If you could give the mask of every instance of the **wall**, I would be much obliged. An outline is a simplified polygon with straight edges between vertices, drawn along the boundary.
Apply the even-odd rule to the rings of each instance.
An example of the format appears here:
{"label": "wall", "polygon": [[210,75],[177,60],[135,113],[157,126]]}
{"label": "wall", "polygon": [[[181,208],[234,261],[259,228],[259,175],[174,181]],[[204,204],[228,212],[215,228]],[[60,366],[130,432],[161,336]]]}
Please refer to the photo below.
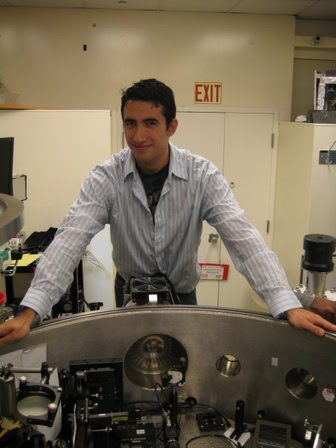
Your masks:
{"label": "wall", "polygon": [[[9,91],[19,95],[18,101],[22,104],[61,108],[111,109],[119,105],[120,89],[143,77],[156,77],[168,83],[174,89],[178,105],[193,105],[194,81],[218,81],[223,83],[223,106],[252,107],[265,107],[279,109],[281,118],[288,121],[290,112],[293,62],[294,18],[286,16],[264,16],[237,14],[134,11],[63,9],[13,8],[2,7],[0,17],[0,72],[1,80]],[[87,51],[83,51],[83,44],[87,44]]]}
{"label": "wall", "polygon": [[309,208],[311,189],[312,157],[311,150],[314,133],[314,126],[306,123],[284,123],[280,123],[278,152],[274,220],[274,229],[272,247],[277,254],[285,270],[288,280],[292,287],[296,287],[299,283],[299,274],[301,261],[303,236],[308,233]]}

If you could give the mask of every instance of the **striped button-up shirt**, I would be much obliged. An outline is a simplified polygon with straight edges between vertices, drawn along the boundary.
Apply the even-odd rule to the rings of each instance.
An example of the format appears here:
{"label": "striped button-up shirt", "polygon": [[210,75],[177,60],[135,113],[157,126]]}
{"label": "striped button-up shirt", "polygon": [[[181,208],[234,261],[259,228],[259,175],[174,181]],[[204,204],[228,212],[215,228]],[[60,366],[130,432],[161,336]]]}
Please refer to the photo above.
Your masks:
{"label": "striped button-up shirt", "polygon": [[162,190],[160,199],[155,212],[155,225],[148,205],[146,195],[133,157],[129,149],[124,149],[103,164],[95,167],[83,184],[79,197],[62,223],[53,242],[45,252],[39,263],[31,286],[21,304],[35,310],[42,318],[66,291],[72,280],[73,272],[93,236],[109,224],[111,236],[113,260],[121,276],[126,280],[132,277],[147,276],[160,272],[170,280],[178,293],[188,293],[196,287],[200,277],[197,255],[204,220],[216,229],[229,252],[235,266],[246,278],[250,284],[268,305],[272,314],[277,316],[289,309],[301,306],[289,285],[275,254],[268,249],[261,235],[248,221],[244,212],[238,205],[226,180],[212,163],[201,157],[170,144],[170,156],[169,173]]}

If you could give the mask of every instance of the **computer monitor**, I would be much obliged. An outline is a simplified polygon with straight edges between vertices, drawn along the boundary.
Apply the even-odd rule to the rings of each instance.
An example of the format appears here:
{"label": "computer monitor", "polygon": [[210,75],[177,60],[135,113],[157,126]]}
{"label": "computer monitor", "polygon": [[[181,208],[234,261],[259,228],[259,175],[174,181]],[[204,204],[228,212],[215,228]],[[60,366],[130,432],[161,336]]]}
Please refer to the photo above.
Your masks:
{"label": "computer monitor", "polygon": [[13,163],[14,141],[14,137],[9,137],[7,138],[0,138],[0,193],[9,195],[13,195]]}

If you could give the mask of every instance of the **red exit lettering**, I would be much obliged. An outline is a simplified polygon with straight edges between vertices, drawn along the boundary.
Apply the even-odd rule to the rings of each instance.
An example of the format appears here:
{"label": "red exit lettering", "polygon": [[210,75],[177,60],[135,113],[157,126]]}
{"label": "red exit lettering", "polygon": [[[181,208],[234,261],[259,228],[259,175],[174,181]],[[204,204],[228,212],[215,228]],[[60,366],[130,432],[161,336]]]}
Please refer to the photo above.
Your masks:
{"label": "red exit lettering", "polygon": [[221,91],[222,87],[222,84],[217,82],[195,82],[195,95],[194,102],[197,103],[220,104],[222,95]]}

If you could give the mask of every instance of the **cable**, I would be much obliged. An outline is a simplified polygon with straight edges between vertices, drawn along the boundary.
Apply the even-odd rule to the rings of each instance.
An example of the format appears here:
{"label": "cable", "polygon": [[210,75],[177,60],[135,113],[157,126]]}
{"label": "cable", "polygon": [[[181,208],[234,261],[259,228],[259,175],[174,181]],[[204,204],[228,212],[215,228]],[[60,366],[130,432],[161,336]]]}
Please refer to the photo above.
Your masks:
{"label": "cable", "polygon": [[160,398],[158,394],[157,388],[159,387],[161,390],[164,396],[166,403],[168,403],[168,400],[164,390],[161,384],[160,383],[156,383],[154,389],[156,397],[160,406],[162,410],[165,410],[164,405],[162,403]]}
{"label": "cable", "polygon": [[224,439],[230,443],[234,448],[241,448],[241,446],[238,441],[237,443],[236,443],[227,437],[223,435],[215,434],[211,435],[200,435],[192,438],[187,441],[185,445],[185,448],[189,448],[187,447],[194,441],[203,438],[220,438]]}
{"label": "cable", "polygon": [[88,250],[86,250],[84,254],[84,258],[89,262],[96,266],[97,267],[101,269],[103,269],[103,267],[96,256],[90,251]]}

